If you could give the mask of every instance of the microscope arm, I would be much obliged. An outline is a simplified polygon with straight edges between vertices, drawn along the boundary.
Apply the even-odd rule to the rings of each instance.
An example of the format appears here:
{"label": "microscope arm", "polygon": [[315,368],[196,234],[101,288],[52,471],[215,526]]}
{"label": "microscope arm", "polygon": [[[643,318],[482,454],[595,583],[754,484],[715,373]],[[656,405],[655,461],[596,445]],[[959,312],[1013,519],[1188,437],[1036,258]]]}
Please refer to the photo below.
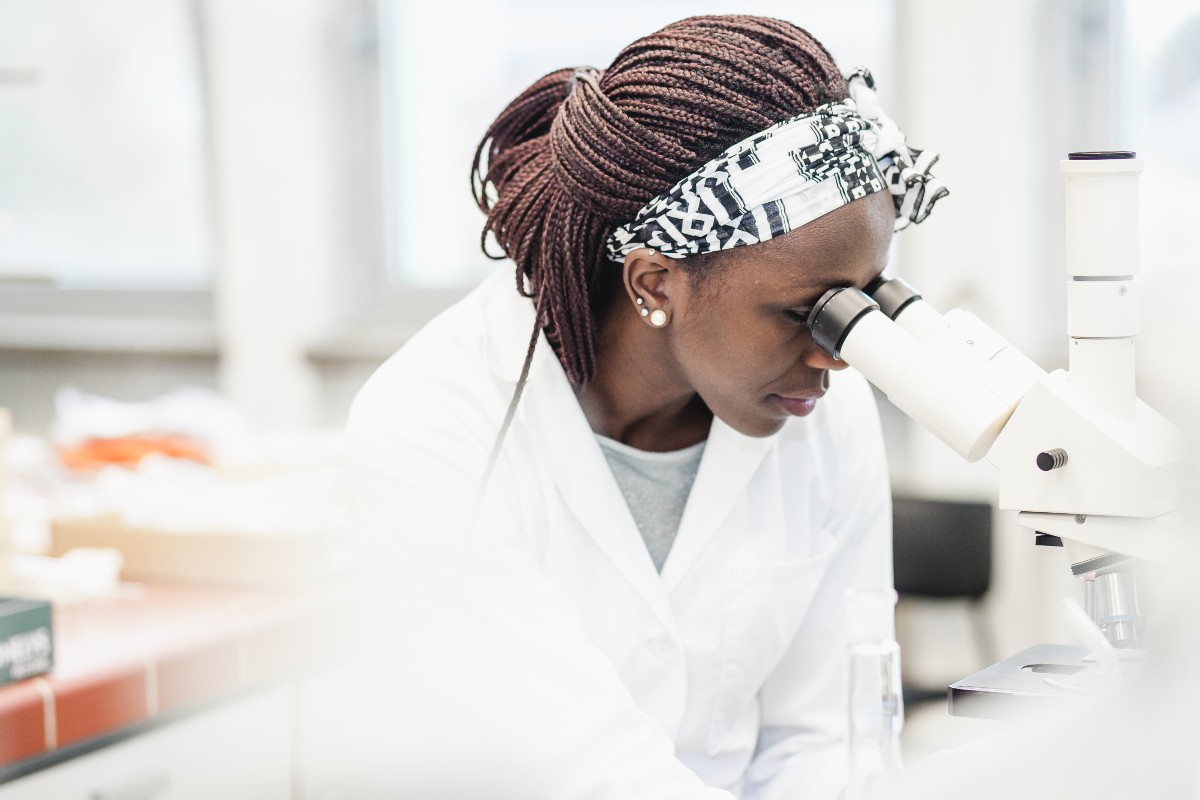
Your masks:
{"label": "microscope arm", "polygon": [[1034,530],[1132,556],[1151,557],[1162,549],[1161,535],[1184,502],[1184,451],[1180,431],[1136,397],[1127,418],[1093,401],[1088,384],[1061,370],[1047,374],[972,314],[956,310],[941,315],[898,278],[866,287],[879,302],[856,289],[832,289],[817,303],[808,321],[818,344],[860,371],[902,410],[970,462],[986,457],[999,471],[999,507],[1022,512],[1018,521]]}
{"label": "microscope arm", "polygon": [[[1066,177],[1067,328],[1069,337],[1069,370],[1046,373],[977,318],[959,309],[941,315],[900,279],[876,281],[863,292],[852,288],[831,289],[817,302],[807,321],[817,344],[860,371],[898,407],[967,460],[988,459],[999,472],[999,508],[1018,511],[1018,523],[1042,534],[1037,540],[1066,546],[1073,574],[1083,580],[1086,613],[1115,648],[1139,648],[1143,635],[1133,558],[1162,563],[1180,550],[1175,539],[1187,532],[1184,509],[1189,471],[1182,433],[1135,395],[1134,340],[1140,325],[1137,280],[1137,178],[1143,167],[1132,152],[1074,153],[1060,165]],[[1005,692],[989,684],[982,695]]]}
{"label": "microscope arm", "polygon": [[[821,298],[808,319],[816,343],[865,374],[894,404],[970,462],[984,457],[999,470],[999,507],[1018,511],[1018,522],[1066,548],[1073,575],[1084,580],[1085,610],[1115,648],[1135,648],[1140,644],[1142,627],[1131,557],[1161,563],[1179,548],[1172,546],[1182,527],[1186,466],[1181,434],[1166,420],[1134,396],[1125,415],[1120,408],[1093,401],[1090,384],[1061,369],[1047,375],[976,318],[957,311],[941,317],[908,286],[900,286],[911,296],[893,320],[867,294],[852,288],[832,289]],[[887,299],[898,287],[866,287],[890,306]]]}
{"label": "microscope arm", "polygon": [[1149,556],[1162,550],[1160,530],[1171,528],[1185,502],[1187,469],[1183,434],[1135,395],[1134,338],[1141,327],[1137,275],[1138,179],[1143,163],[1130,151],[1073,153],[1060,164],[1066,179],[1067,330],[1069,337],[1069,370],[1046,373],[975,316],[957,309],[942,315],[901,279],[877,280],[864,291],[832,289],[815,306],[807,321],[818,344],[864,373],[897,406],[970,462],[986,457],[999,471],[999,507],[1020,511],[1021,525],[1106,550]]}

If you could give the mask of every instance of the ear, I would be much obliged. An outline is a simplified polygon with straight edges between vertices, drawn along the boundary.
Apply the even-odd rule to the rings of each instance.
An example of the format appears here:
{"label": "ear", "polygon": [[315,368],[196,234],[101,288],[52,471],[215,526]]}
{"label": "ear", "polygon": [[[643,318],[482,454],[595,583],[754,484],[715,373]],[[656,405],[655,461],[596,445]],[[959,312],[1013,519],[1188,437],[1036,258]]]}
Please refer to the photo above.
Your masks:
{"label": "ear", "polygon": [[[630,301],[640,312],[643,308],[650,313],[660,308],[670,316],[683,300],[688,285],[679,260],[665,257],[655,249],[639,248],[625,256],[623,268],[623,282]],[[638,304],[639,297],[643,303]]]}

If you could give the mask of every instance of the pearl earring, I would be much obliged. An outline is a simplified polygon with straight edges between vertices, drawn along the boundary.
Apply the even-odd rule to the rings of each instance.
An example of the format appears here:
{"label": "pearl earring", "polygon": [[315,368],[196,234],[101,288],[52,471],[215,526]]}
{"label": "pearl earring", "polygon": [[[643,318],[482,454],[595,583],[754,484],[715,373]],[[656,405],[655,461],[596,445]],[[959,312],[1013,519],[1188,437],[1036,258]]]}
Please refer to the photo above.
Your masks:
{"label": "pearl earring", "polygon": [[635,301],[638,306],[642,306],[644,303],[644,301],[642,297],[638,296],[639,297],[636,297]]}
{"label": "pearl earring", "polygon": [[649,249],[648,250],[648,255],[651,256],[657,255],[655,249],[651,248]]}
{"label": "pearl earring", "polygon": [[667,315],[665,311],[661,309],[656,309],[649,315],[649,320],[653,326],[660,328],[667,324]]}
{"label": "pearl earring", "polygon": [[640,311],[641,316],[645,317],[649,315],[650,313],[648,309],[643,307]]}

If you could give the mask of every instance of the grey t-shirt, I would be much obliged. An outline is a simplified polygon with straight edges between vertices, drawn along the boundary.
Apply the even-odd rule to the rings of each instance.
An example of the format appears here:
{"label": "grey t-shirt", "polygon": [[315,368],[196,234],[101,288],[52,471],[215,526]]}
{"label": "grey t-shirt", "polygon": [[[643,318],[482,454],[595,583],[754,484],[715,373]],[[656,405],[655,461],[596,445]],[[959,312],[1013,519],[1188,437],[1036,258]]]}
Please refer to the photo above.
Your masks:
{"label": "grey t-shirt", "polygon": [[660,572],[677,534],[682,515],[703,454],[704,442],[674,452],[650,452],[638,450],[622,443],[597,435],[602,450],[648,549],[656,569]]}

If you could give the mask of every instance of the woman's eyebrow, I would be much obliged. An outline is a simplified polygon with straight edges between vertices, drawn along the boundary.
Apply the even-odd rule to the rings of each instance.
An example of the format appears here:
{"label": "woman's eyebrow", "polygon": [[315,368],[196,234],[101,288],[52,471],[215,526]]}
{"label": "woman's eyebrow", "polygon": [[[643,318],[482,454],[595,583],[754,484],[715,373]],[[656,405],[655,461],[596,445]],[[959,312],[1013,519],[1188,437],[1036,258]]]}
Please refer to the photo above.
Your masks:
{"label": "woman's eyebrow", "polygon": [[[830,281],[826,283],[808,284],[795,283],[793,289],[798,295],[806,292],[819,290],[822,294],[826,291],[837,288],[853,288],[857,285],[852,281],[841,279]],[[881,269],[870,277],[863,285],[867,285],[882,275],[883,269]]]}
{"label": "woman's eyebrow", "polygon": [[782,306],[787,309],[810,308],[815,304],[825,292],[835,288],[849,288],[854,285],[847,281],[837,281],[824,284],[818,284],[810,285],[790,291],[785,296]]}
{"label": "woman's eyebrow", "polygon": [[806,295],[815,293],[815,297],[811,298],[815,301],[819,296],[832,289],[843,288],[850,288],[854,286],[853,281],[843,280],[833,280],[828,282],[813,284],[806,287],[803,291]]}

